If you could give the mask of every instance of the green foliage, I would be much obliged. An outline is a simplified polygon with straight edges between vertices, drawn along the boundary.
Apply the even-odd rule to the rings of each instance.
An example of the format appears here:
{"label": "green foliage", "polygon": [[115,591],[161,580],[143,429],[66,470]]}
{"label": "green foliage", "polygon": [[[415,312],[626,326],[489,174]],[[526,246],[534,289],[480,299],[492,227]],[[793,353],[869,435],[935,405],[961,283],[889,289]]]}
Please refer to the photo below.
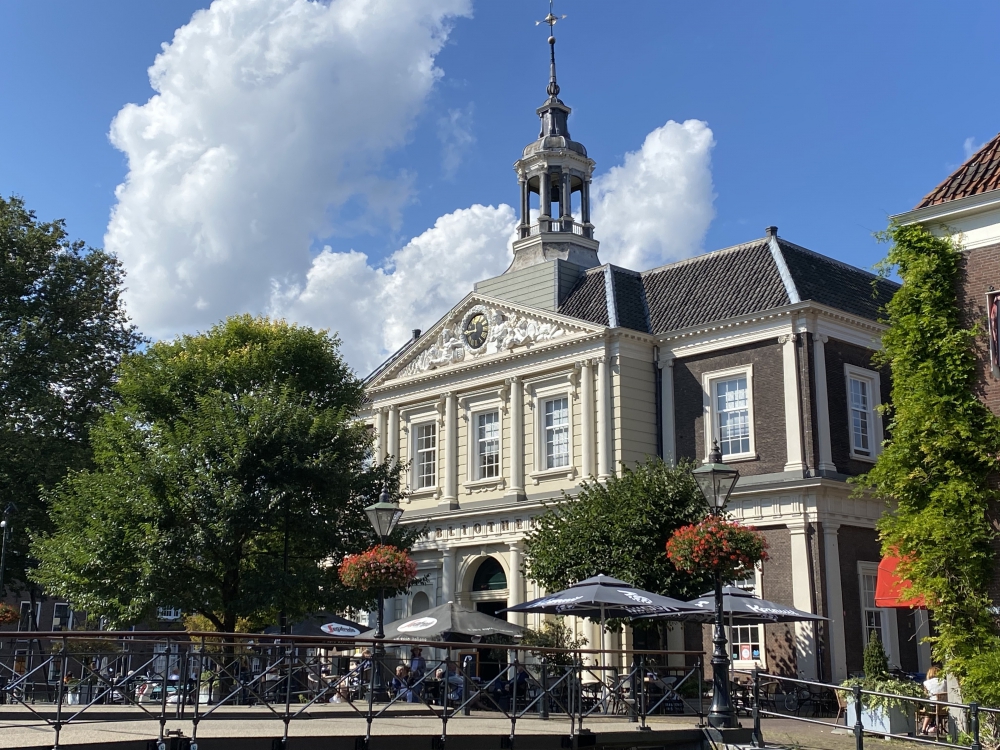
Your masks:
{"label": "green foliage", "polygon": [[880,238],[892,244],[880,270],[884,274],[896,269],[904,284],[887,305],[889,328],[882,340],[881,363],[892,367],[892,407],[887,412],[891,437],[873,469],[859,483],[895,506],[878,524],[884,554],[900,555],[899,573],[913,582],[914,594],[923,596],[933,613],[938,635],[931,639],[936,657],[950,671],[961,675],[970,657],[993,638],[995,628],[985,587],[993,573],[994,557],[989,543],[995,534],[987,519],[987,508],[997,497],[987,478],[999,469],[1000,431],[997,420],[976,397],[975,341],[981,330],[962,327],[955,294],[960,267],[960,248],[949,239],[936,237],[920,226],[891,226]]}
{"label": "green foliage", "polygon": [[121,264],[107,253],[68,240],[64,221],[40,222],[20,198],[0,199],[0,510],[13,500],[19,511],[12,519],[6,583],[24,583],[26,569],[32,565],[27,555],[29,534],[49,529],[49,519],[42,489],[52,487],[64,478],[68,470],[90,466],[89,432],[101,410],[111,404],[115,370],[122,356],[135,348],[142,339],[127,319],[121,297],[124,274]]}
{"label": "green foliage", "polygon": [[585,481],[575,499],[564,494],[561,502],[548,506],[525,539],[526,574],[549,591],[555,591],[602,572],[652,592],[683,599],[691,599],[703,592],[709,581],[708,574],[693,575],[677,570],[665,554],[665,544],[677,528],[700,521],[706,514],[705,501],[686,464],[673,469],[658,459],[651,459],[633,468],[623,467],[619,476],[610,478],[607,482]]}
{"label": "green foliage", "polygon": [[[886,711],[890,708],[897,708],[904,711],[911,712],[921,705],[904,699],[908,697],[913,698],[926,698],[927,696],[923,686],[911,680],[892,677],[887,674],[879,677],[849,678],[840,684],[846,687],[853,687],[858,684],[863,690],[890,694],[898,697],[893,697],[862,695],[862,705],[864,709],[877,709]],[[848,702],[853,702],[853,694],[847,694]]]}
{"label": "green foliage", "polygon": [[[521,640],[521,645],[529,648],[542,649],[564,649],[571,650],[584,648],[588,644],[588,640],[584,637],[577,638],[572,630],[565,622],[563,617],[558,617],[554,620],[547,620],[543,621],[540,629],[527,628]],[[544,656],[549,664],[556,664],[567,665],[573,663],[573,656],[569,654],[551,653],[539,650],[530,652],[537,657]]]}
{"label": "green foliage", "polygon": [[[208,333],[155,344],[123,361],[117,402],[93,430],[95,469],[75,472],[50,494],[55,531],[34,536],[33,551],[41,562],[33,578],[49,592],[69,599],[75,608],[106,616],[116,627],[138,622],[157,606],[171,606],[205,617],[216,629],[231,632],[241,623],[252,629],[274,621],[282,609],[293,619],[310,611],[364,605],[372,595],[347,591],[339,582],[336,565],[345,554],[361,551],[377,541],[362,508],[376,500],[384,480],[398,497],[398,468],[371,464],[371,437],[357,418],[363,388],[341,359],[337,340],[320,331],[239,315],[212,328]],[[392,540],[405,548],[415,534],[403,529]],[[287,574],[283,572],[287,536]]]}
{"label": "green foliage", "polygon": [[873,630],[870,634],[868,643],[864,650],[863,657],[863,663],[864,673],[866,678],[883,678],[889,676],[889,668],[888,659],[877,631]]}

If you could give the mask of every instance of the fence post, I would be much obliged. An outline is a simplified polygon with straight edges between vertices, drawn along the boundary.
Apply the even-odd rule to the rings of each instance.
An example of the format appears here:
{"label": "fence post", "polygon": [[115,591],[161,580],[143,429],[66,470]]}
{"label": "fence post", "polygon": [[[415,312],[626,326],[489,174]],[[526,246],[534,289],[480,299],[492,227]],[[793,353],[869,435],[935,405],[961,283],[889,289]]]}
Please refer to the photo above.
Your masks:
{"label": "fence post", "polygon": [[979,707],[977,702],[970,702],[969,706],[970,712],[970,731],[972,735],[972,739],[971,750],[981,750],[980,735]]}
{"label": "fence post", "polygon": [[636,723],[638,720],[639,702],[639,690],[645,686],[641,676],[637,682],[636,676],[639,669],[640,660],[638,654],[633,653],[630,678],[630,689],[633,700],[629,708],[629,723]]}
{"label": "fence post", "polygon": [[760,748],[764,748],[764,741],[762,736],[760,718],[760,675],[758,666],[755,664],[753,671],[753,724],[752,741],[754,746]]}
{"label": "fence post", "polygon": [[541,668],[540,679],[541,694],[539,698],[538,713],[539,719],[545,720],[549,719],[548,690],[548,680],[547,671],[548,665],[546,657],[542,657],[540,661]]}
{"label": "fence post", "polygon": [[854,685],[853,690],[853,694],[856,717],[854,729],[856,744],[856,750],[864,750],[864,728],[862,720],[862,714],[863,710],[862,703],[862,691],[860,685]]}
{"label": "fence post", "polygon": [[699,657],[696,664],[698,691],[698,706],[699,726],[704,726],[704,706],[702,662],[701,658]]}

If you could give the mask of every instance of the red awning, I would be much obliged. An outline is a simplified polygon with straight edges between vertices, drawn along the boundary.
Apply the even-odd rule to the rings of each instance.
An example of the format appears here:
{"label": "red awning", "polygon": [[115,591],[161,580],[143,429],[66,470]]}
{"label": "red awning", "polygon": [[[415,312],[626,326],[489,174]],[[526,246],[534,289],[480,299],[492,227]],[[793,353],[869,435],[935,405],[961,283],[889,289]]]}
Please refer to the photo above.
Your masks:
{"label": "red awning", "polygon": [[910,596],[909,591],[912,587],[912,583],[908,580],[903,579],[895,572],[900,561],[898,557],[887,556],[883,558],[878,567],[875,597],[875,606],[885,608],[925,608],[925,602],[923,598]]}

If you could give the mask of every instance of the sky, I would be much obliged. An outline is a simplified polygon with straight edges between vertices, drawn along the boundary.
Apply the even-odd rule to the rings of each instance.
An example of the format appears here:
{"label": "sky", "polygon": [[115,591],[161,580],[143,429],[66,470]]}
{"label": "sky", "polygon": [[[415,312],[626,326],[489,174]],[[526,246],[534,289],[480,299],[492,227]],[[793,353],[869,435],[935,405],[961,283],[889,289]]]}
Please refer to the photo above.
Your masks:
{"label": "sky", "polygon": [[[128,313],[153,340],[203,330],[234,312],[263,313],[339,332],[347,359],[362,375],[407,339],[411,328],[428,328],[480,280],[506,269],[518,187],[511,165],[539,130],[535,110],[544,101],[548,70],[547,27],[534,24],[549,11],[544,0],[235,0],[136,3],[130,0],[4,0],[0,16],[0,195],[20,195],[41,219],[65,218],[71,236],[116,253],[126,267]],[[764,227],[777,224],[781,237],[867,269],[885,254],[872,236],[892,214],[907,210],[1000,129],[1000,103],[982,79],[1000,63],[993,37],[1000,6],[990,2],[699,2],[556,0],[560,96],[572,109],[570,129],[596,162],[593,217],[603,260],[640,270],[764,236]]]}

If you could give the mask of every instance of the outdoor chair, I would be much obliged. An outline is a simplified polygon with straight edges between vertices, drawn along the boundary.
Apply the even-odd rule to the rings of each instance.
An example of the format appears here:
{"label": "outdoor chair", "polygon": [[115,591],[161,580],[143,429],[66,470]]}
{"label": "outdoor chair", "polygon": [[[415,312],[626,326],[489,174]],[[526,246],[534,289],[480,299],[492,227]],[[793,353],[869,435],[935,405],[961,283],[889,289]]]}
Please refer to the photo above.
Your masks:
{"label": "outdoor chair", "polygon": [[838,724],[843,716],[846,725],[846,717],[848,701],[847,700],[848,693],[843,690],[836,690],[834,691],[836,698],[838,710],[835,721]]}

